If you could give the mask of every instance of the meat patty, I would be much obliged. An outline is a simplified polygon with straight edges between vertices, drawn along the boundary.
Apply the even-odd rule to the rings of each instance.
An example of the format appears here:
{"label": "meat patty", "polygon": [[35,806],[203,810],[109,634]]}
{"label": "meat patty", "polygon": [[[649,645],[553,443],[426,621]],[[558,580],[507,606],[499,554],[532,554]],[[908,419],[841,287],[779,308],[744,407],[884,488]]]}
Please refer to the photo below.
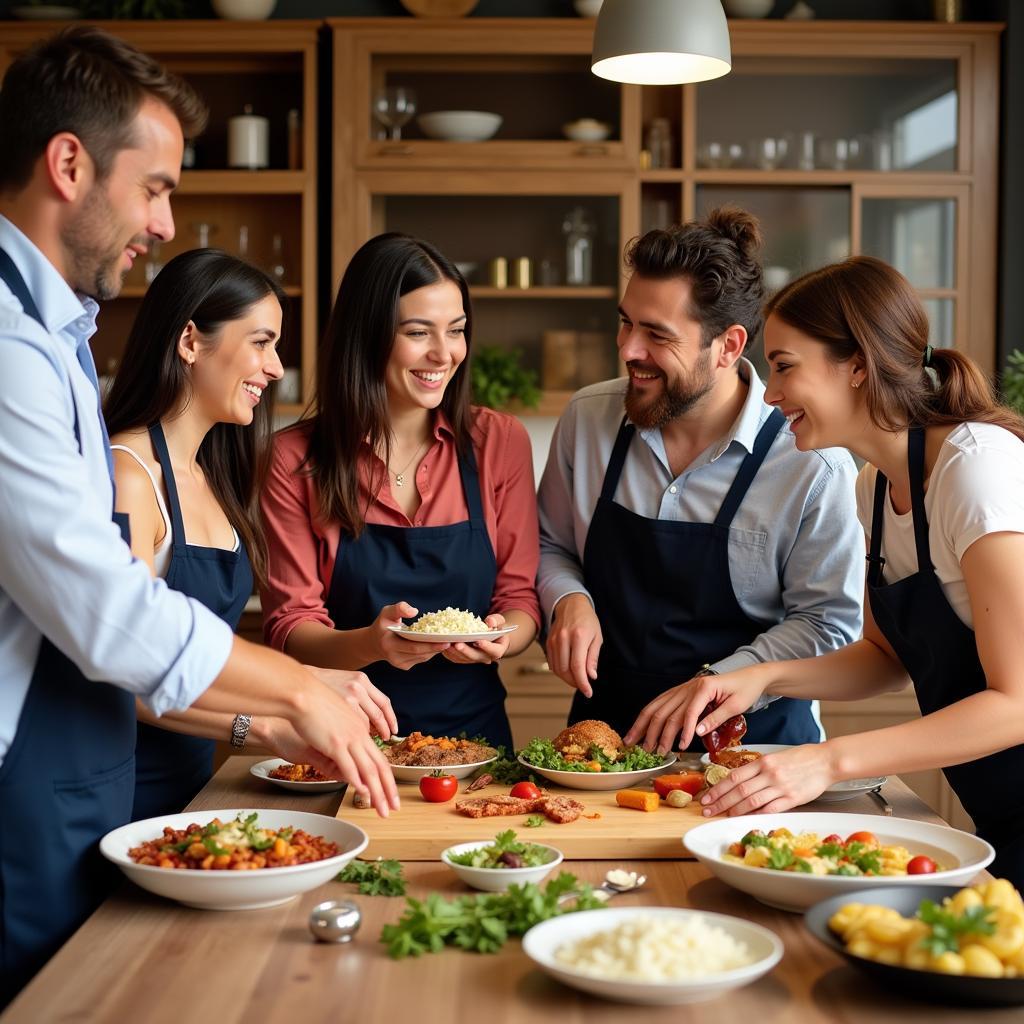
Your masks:
{"label": "meat patty", "polygon": [[541,797],[541,809],[548,819],[559,824],[568,823],[577,819],[585,809],[585,805],[572,798],[557,796]]}
{"label": "meat patty", "polygon": [[622,737],[604,722],[595,720],[583,720],[567,727],[558,734],[553,741],[553,747],[568,761],[590,760],[591,756],[591,748],[596,747],[612,761],[616,760],[623,747]]}
{"label": "meat patty", "polygon": [[471,798],[457,801],[455,807],[458,813],[473,818],[541,813],[554,823],[562,824],[571,822],[577,819],[585,809],[585,804],[568,797],[543,795],[533,799],[521,799],[499,794],[490,796]]}

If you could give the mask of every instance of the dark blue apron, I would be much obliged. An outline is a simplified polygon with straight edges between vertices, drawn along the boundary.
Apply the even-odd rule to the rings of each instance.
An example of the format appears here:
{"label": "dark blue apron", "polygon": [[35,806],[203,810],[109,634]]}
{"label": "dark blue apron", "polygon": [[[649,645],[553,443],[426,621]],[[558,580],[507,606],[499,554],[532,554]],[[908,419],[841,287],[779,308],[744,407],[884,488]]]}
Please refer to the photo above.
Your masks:
{"label": "dark blue apron", "polygon": [[[868,595],[874,620],[912,679],[922,714],[930,714],[986,689],[986,677],[978,655],[974,631],[962,622],[945,597],[931,560],[924,500],[924,430],[913,427],[908,436],[908,457],[912,511],[919,572],[887,585],[883,582],[881,549],[884,509],[888,496],[888,481],[881,472],[877,474],[868,568]],[[943,769],[947,780],[974,821],[978,834],[993,844],[998,855],[989,869],[996,877],[1009,878],[1017,888],[1024,889],[1024,801],[1021,796],[1021,781],[1024,777],[1024,744],[976,760]]]}
{"label": "dark blue apron", "polygon": [[[400,527],[367,523],[357,540],[342,536],[328,594],[327,611],[339,631],[367,627],[386,605],[406,600],[422,613],[446,606],[461,607],[482,616],[491,606],[498,567],[484,519],[476,461],[471,452],[459,459],[459,470],[470,519],[452,525],[432,527]],[[406,671],[379,660],[363,669],[368,676],[392,701],[401,736],[417,729],[425,734],[481,736],[512,750],[511,730],[504,707],[505,692],[495,664],[456,665],[439,655]]]}
{"label": "dark blue apron", "polygon": [[[135,703],[133,694],[103,682],[90,681],[44,636],[13,741],[0,767],[0,1005],[1,1009],[103,900],[120,876],[98,853],[98,840],[107,832],[130,821],[134,775]],[[25,313],[46,328],[21,275],[7,253],[0,249],[0,276],[22,304]],[[126,516],[114,515],[126,543],[130,543]],[[75,406],[74,432],[81,452],[79,413]],[[95,385],[95,368],[82,363]]]}
{"label": "dark blue apron", "polygon": [[[148,429],[162,471],[172,528],[172,553],[165,579],[169,587],[199,601],[235,629],[253,589],[253,577],[248,556],[243,546],[236,551],[187,544],[177,489],[162,427],[157,422]],[[215,740],[173,732],[139,721],[136,750],[136,782],[132,819],[137,820],[180,812],[212,777]]]}
{"label": "dark blue apron", "polygon": [[[785,418],[775,409],[759,431],[752,451],[745,456],[713,524],[646,519],[614,502],[614,497],[635,427],[622,420],[584,547],[584,581],[601,625],[603,642],[591,699],[575,694],[569,716],[570,723],[585,719],[604,720],[620,733],[626,733],[644,706],[661,693],[691,678],[704,665],[724,658],[777,623],[750,618],[740,606],[731,583],[728,552],[729,527]],[[747,743],[797,743],[820,742],[820,731],[808,701],[782,698],[748,717]],[[704,749],[701,741],[695,740],[690,749]]]}

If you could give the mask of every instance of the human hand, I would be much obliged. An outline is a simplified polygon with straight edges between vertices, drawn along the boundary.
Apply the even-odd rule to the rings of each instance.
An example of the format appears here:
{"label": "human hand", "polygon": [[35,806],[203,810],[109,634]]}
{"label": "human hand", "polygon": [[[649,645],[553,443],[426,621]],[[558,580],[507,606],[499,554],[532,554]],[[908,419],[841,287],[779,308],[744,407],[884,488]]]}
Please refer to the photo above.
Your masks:
{"label": "human hand", "polygon": [[430,643],[405,639],[387,627],[392,626],[405,626],[403,619],[412,617],[418,614],[418,609],[404,601],[384,607],[369,628],[373,645],[379,656],[373,660],[384,660],[396,668],[406,670],[426,661],[450,648],[450,643]]}
{"label": "human hand", "polygon": [[709,789],[701,799],[702,813],[707,816],[725,813],[732,816],[755,813],[781,812],[813,800],[838,779],[830,744],[806,744],[768,755],[732,770],[727,778]]}
{"label": "human hand", "polygon": [[365,713],[318,679],[313,673],[307,672],[308,685],[297,696],[290,722],[301,741],[320,754],[319,758],[306,758],[306,763],[312,764],[329,777],[344,779],[361,796],[369,801],[381,817],[387,817],[390,810],[397,810],[399,806],[398,792],[391,768],[370,736]]}
{"label": "human hand", "polygon": [[597,678],[597,665],[603,638],[599,620],[587,596],[577,593],[566,596],[556,604],[554,620],[545,646],[549,668],[564,681],[588,698],[593,694],[591,682]]}
{"label": "human hand", "polygon": [[[746,711],[762,694],[767,684],[759,670],[761,666],[752,667],[721,675],[713,674],[697,676],[662,693],[644,707],[623,740],[630,744],[640,742],[648,750],[657,749],[662,755],[673,749],[677,736],[679,750],[688,747],[695,734],[704,736],[730,718]],[[708,706],[713,709],[701,718]]]}
{"label": "human hand", "polygon": [[[443,656],[451,662],[459,664],[489,664],[499,661],[508,650],[511,634],[506,634],[493,640],[466,642],[457,642],[444,652]],[[484,620],[490,629],[501,629],[505,624],[505,619],[503,615],[495,613],[486,616]]]}
{"label": "human hand", "polygon": [[307,670],[364,715],[369,729],[383,740],[388,740],[397,730],[397,719],[388,696],[375,686],[363,672],[332,669],[306,665]]}

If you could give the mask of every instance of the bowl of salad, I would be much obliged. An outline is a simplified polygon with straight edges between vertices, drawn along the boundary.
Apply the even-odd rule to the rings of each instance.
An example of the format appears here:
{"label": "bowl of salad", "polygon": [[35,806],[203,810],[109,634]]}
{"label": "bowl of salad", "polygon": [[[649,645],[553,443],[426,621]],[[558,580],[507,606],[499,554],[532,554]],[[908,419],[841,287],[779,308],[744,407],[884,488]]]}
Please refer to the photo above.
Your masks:
{"label": "bowl of salad", "polygon": [[539,883],[563,861],[563,855],[556,847],[518,840],[515,830],[507,830],[498,834],[493,841],[474,841],[454,845],[444,850],[441,855],[442,862],[452,869],[458,877],[471,887],[488,892],[505,892],[512,884]]}

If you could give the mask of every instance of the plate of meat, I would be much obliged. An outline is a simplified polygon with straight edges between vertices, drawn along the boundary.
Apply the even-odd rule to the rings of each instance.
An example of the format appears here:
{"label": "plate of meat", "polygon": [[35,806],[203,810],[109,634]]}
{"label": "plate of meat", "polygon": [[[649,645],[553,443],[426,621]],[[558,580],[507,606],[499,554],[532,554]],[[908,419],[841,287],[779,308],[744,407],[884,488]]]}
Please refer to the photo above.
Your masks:
{"label": "plate of meat", "polygon": [[501,794],[494,794],[477,797],[467,797],[456,801],[455,810],[466,817],[476,818],[523,815],[542,815],[548,820],[557,824],[565,824],[577,820],[586,808],[583,803],[570,797],[549,795],[541,789],[539,796],[531,798],[519,798]]}
{"label": "plate of meat", "polygon": [[347,784],[342,780],[327,778],[309,764],[294,764],[280,758],[273,758],[251,765],[250,774],[285,789],[309,793],[326,792],[343,788]]}
{"label": "plate of meat", "polygon": [[415,730],[406,737],[393,737],[391,742],[382,746],[382,752],[391,765],[396,782],[418,783],[419,779],[441,768],[448,774],[460,779],[465,778],[496,759],[498,750],[484,743],[455,737],[425,735]]}

